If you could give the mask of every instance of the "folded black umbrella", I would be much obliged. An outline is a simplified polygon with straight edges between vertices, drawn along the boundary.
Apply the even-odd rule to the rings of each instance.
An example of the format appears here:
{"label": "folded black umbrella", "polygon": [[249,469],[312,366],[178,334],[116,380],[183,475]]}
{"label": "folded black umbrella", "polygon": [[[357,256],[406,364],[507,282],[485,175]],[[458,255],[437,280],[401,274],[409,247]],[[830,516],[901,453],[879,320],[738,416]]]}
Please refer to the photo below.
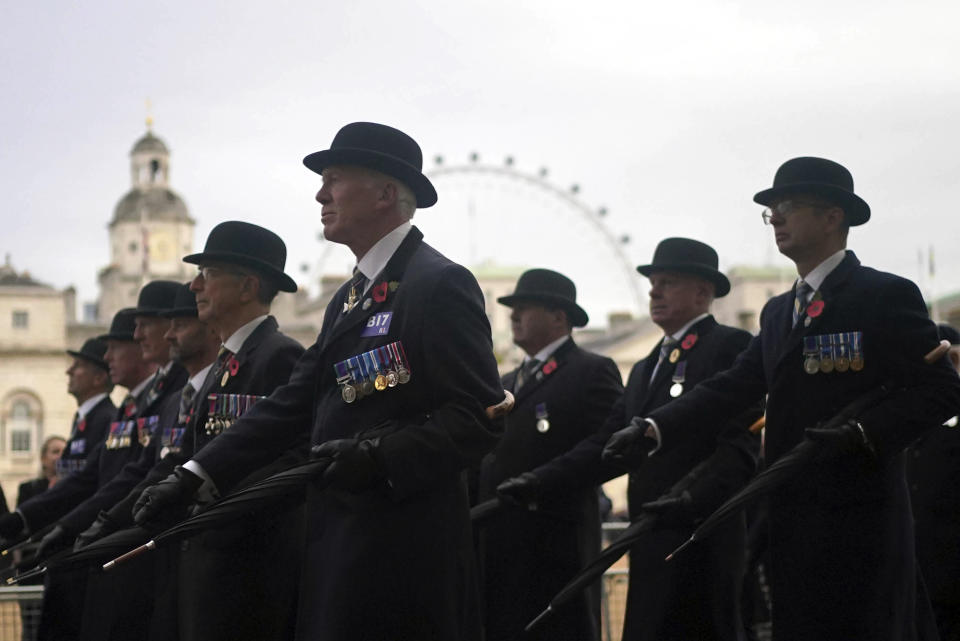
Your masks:
{"label": "folded black umbrella", "polygon": [[[720,525],[739,512],[756,499],[779,487],[792,478],[821,452],[822,442],[807,439],[802,441],[759,474],[739,492],[729,499],[702,522],[687,541],[666,557],[669,561],[695,541],[705,538]],[[892,386],[882,385],[858,397],[821,427],[825,429],[837,428],[869,407],[875,404],[891,392]]]}
{"label": "folded black umbrella", "polygon": [[276,506],[279,501],[283,500],[291,502],[301,499],[307,483],[312,479],[321,475],[334,459],[324,458],[290,468],[252,484],[219,500],[200,512],[165,530],[145,543],[113,559],[102,567],[107,570],[157,546],[185,539],[211,528],[222,527],[250,513]]}

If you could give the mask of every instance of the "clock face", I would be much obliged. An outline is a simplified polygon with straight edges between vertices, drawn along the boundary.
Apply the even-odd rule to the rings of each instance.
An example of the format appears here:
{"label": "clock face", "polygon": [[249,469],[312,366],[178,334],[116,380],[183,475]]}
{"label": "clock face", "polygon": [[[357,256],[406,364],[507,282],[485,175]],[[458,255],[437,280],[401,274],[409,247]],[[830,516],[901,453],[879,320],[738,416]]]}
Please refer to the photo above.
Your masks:
{"label": "clock face", "polygon": [[176,241],[169,232],[155,231],[150,233],[148,241],[149,257],[150,261],[165,262],[176,260]]}

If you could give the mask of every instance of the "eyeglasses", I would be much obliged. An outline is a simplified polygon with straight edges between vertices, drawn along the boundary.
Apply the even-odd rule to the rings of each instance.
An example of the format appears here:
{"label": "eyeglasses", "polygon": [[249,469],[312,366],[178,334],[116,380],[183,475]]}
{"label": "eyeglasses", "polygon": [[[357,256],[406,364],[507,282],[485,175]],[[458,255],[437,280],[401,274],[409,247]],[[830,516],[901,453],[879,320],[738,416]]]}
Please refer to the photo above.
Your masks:
{"label": "eyeglasses", "polygon": [[791,200],[785,200],[778,203],[774,206],[765,208],[761,214],[762,219],[765,225],[770,225],[773,215],[776,214],[781,218],[785,218],[801,207],[810,207],[818,209],[827,208],[831,206],[827,204],[813,201]]}
{"label": "eyeglasses", "polygon": [[243,277],[248,276],[245,272],[237,270],[232,270],[220,267],[204,266],[199,267],[198,275],[205,280],[211,279],[211,276],[215,277],[220,274],[231,274]]}

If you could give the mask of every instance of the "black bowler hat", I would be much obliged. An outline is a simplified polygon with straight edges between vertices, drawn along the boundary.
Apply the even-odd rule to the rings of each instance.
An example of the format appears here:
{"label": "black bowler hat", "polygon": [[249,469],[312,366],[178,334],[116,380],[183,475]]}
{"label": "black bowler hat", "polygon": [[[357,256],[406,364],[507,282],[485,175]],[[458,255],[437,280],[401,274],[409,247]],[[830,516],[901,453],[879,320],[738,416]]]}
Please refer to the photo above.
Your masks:
{"label": "black bowler hat", "polygon": [[656,272],[669,271],[693,274],[711,282],[715,285],[715,297],[724,297],[730,291],[730,283],[726,276],[718,270],[718,256],[715,250],[707,244],[695,240],[684,238],[668,238],[661,241],[655,250],[652,264],[638,266],[637,271],[647,277]]}
{"label": "black bowler hat", "polygon": [[181,284],[174,281],[157,280],[150,282],[143,286],[139,293],[135,316],[157,316],[173,306],[177,290]]}
{"label": "black bowler hat", "polygon": [[109,370],[108,364],[104,361],[104,357],[107,347],[106,341],[97,338],[92,338],[86,340],[79,351],[67,350],[68,354],[74,357],[83,359],[105,370]]}
{"label": "black bowler hat", "polygon": [[398,179],[412,190],[416,198],[418,208],[427,208],[437,203],[437,193],[429,180],[422,172],[422,152],[417,142],[400,130],[381,124],[365,122],[355,122],[347,125],[340,129],[331,144],[330,149],[309,154],[303,161],[308,168],[320,174],[329,165],[348,165],[359,166],[378,171]]}
{"label": "black bowler hat", "polygon": [[125,308],[118,311],[113,318],[108,333],[97,337],[99,340],[134,341],[136,308]]}
{"label": "black bowler hat", "polygon": [[519,278],[513,294],[496,299],[499,303],[512,308],[516,303],[527,302],[537,303],[551,308],[556,307],[566,311],[572,326],[579,327],[585,326],[588,322],[588,315],[576,302],[576,287],[572,280],[557,272],[546,269],[530,269],[523,273]]}
{"label": "black bowler hat", "polygon": [[286,245],[280,237],[268,229],[249,223],[238,221],[227,221],[217,225],[210,231],[203,252],[186,256],[182,260],[188,263],[201,265],[207,262],[214,261],[250,268],[272,281],[281,291],[292,292],[298,291],[294,280],[284,273],[286,254]]}
{"label": "black bowler hat", "polygon": [[820,196],[843,209],[850,226],[862,225],[870,219],[870,207],[864,200],[855,194],[852,175],[845,167],[831,160],[813,157],[799,157],[784,162],[776,172],[772,188],[758,192],[754,197],[754,201],[760,204],[769,206],[772,202],[793,194],[808,194]]}
{"label": "black bowler hat", "polygon": [[160,316],[167,318],[182,317],[197,317],[198,313],[195,293],[190,288],[190,283],[178,285],[172,307],[160,312]]}

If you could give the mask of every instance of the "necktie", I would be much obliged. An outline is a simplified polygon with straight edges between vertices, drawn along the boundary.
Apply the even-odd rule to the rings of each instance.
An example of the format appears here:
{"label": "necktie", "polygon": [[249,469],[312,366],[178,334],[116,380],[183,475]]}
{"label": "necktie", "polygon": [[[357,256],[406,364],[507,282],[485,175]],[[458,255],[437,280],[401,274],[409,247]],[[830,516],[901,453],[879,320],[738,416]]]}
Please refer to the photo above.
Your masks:
{"label": "necktie", "polygon": [[658,360],[651,374],[650,380],[652,381],[655,377],[664,360],[667,359],[677,342],[673,337],[668,336],[663,339],[661,345]]}
{"label": "necktie", "polygon": [[541,361],[532,357],[520,368],[515,379],[514,392],[519,391],[527,381],[531,375],[533,375],[539,366]]}
{"label": "necktie", "polygon": [[81,419],[79,413],[80,412],[76,412],[74,416],[72,428],[71,433],[71,438],[73,438],[77,435],[78,431],[78,426]]}
{"label": "necktie", "polygon": [[792,326],[796,326],[799,320],[804,313],[808,301],[809,295],[812,291],[812,287],[801,279],[797,281],[792,320]]}
{"label": "necktie", "polygon": [[184,387],[181,392],[178,421],[181,424],[185,424],[189,418],[190,412],[192,407],[196,392],[192,384],[188,382]]}
{"label": "necktie", "polygon": [[223,380],[223,375],[226,369],[229,358],[233,355],[232,351],[225,347],[225,345],[221,345],[216,362],[216,366],[212,380],[215,382],[220,380],[221,387],[226,384],[226,380]]}
{"label": "necktie", "polygon": [[124,418],[131,418],[136,414],[137,410],[137,404],[136,399],[133,395],[128,394],[123,401],[122,405]]}
{"label": "necktie", "polygon": [[356,305],[362,296],[365,289],[367,279],[359,269],[354,268],[354,274],[350,284],[347,297],[343,307],[343,314],[349,313]]}

